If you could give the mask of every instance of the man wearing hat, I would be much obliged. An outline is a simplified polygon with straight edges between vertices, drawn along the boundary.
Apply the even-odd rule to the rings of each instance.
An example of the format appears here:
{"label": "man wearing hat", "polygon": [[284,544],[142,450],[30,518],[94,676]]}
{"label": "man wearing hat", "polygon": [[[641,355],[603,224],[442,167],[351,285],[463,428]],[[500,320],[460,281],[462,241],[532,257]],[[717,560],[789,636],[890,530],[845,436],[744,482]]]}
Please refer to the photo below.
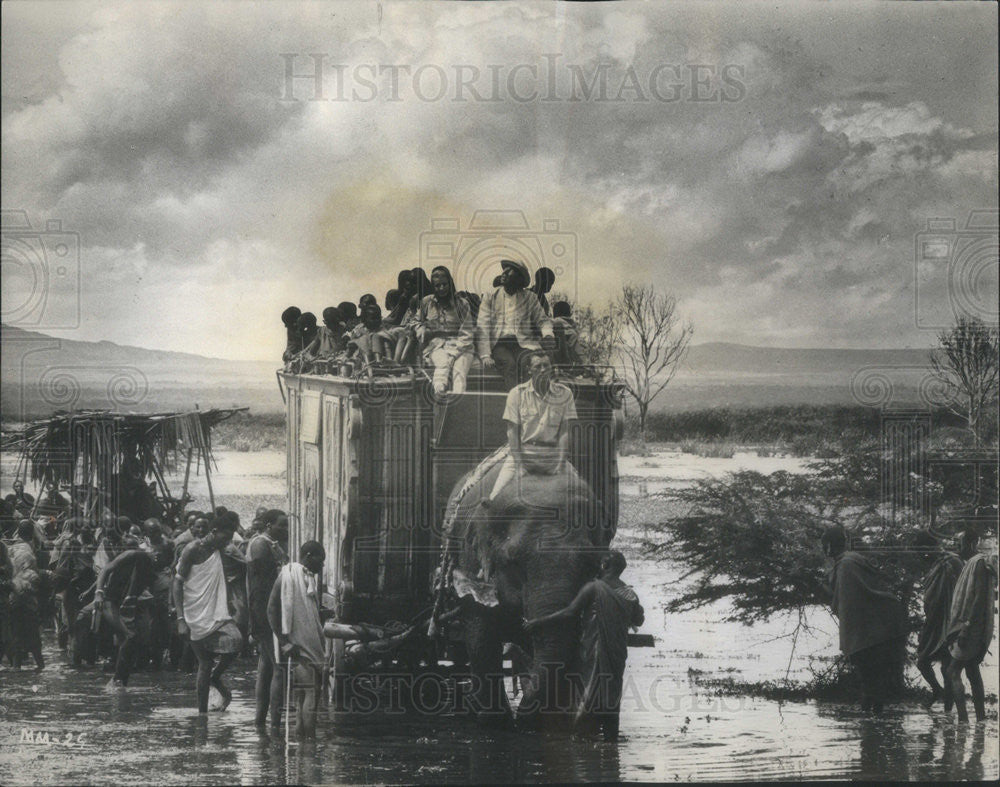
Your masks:
{"label": "man wearing hat", "polygon": [[524,262],[504,259],[502,263],[501,286],[482,297],[477,324],[478,353],[484,369],[497,369],[504,378],[506,390],[510,390],[527,378],[527,361],[532,351],[551,351],[556,347],[551,319],[544,312],[535,293],[526,289],[531,282],[530,274]]}

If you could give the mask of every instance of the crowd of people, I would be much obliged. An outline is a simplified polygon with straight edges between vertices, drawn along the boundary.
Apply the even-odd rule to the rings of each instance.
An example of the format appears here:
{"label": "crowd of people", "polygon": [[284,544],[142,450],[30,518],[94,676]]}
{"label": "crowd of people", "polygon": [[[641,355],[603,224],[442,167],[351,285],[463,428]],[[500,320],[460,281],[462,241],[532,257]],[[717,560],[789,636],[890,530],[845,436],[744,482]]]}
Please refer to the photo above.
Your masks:
{"label": "crowd of people", "polygon": [[284,511],[259,507],[249,528],[242,527],[238,514],[221,506],[210,512],[190,510],[171,523],[153,517],[138,523],[106,511],[95,519],[73,516],[68,506],[63,512],[42,511],[18,481],[13,492],[3,500],[3,538],[0,542],[0,604],[4,612],[0,636],[0,653],[12,669],[20,669],[32,658],[37,671],[45,668],[41,645],[41,628],[54,624],[60,648],[67,650],[75,665],[105,659],[112,686],[125,686],[136,668],[168,666],[197,673],[198,708],[206,713],[210,686],[215,686],[226,705],[231,696],[222,675],[237,656],[258,648],[261,668],[257,691],[260,719],[266,718],[271,692],[271,668],[274,662],[267,603],[283,565],[287,564],[288,521]]}
{"label": "crowd of people", "polygon": [[[198,712],[208,713],[213,686],[220,698],[213,710],[225,710],[233,695],[223,676],[239,656],[257,656],[256,726],[279,733],[284,707],[294,708],[298,736],[315,735],[318,699],[328,658],[325,640],[344,640],[348,662],[368,665],[422,631],[420,623],[401,630],[340,622],[320,601],[325,550],[316,540],[301,544],[297,563],[288,556],[288,518],[282,510],[258,508],[249,529],[243,527],[237,514],[220,506],[210,513],[191,509],[171,524],[153,517],[139,524],[105,511],[97,522],[57,512],[43,514],[19,481],[3,502],[3,538],[0,542],[0,604],[4,612],[0,635],[0,651],[12,669],[20,670],[31,657],[36,670],[44,670],[41,630],[54,624],[60,646],[77,666],[104,660],[109,689],[124,688],[136,669],[168,667],[194,673]],[[589,702],[600,706],[606,736],[615,736],[627,646],[627,627],[642,623],[642,609],[633,591],[618,579],[626,563],[619,552],[610,552],[597,579],[585,586],[570,609],[526,624],[529,631],[581,613],[593,629],[583,644],[598,653],[616,655],[610,668],[617,682],[591,681],[603,693]]]}
{"label": "crowd of people", "polygon": [[[994,627],[997,578],[996,569],[979,549],[979,536],[974,529],[966,529],[957,539],[958,555],[944,548],[938,536],[926,531],[919,534],[913,547],[928,569],[923,579],[923,621],[917,640],[916,665],[932,690],[931,706],[942,700],[946,714],[955,706],[960,721],[969,721],[962,675],[968,680],[977,721],[985,720],[985,696],[980,666],[991,644]],[[878,714],[900,686],[908,631],[907,611],[902,601],[890,590],[890,581],[869,554],[850,549],[850,538],[841,526],[832,526],[824,532],[821,543],[825,554],[833,561],[828,575],[832,610],[839,622],[839,647],[861,677],[863,710]],[[934,663],[940,663],[941,682],[934,671]]]}
{"label": "crowd of people", "polygon": [[498,370],[508,390],[526,379],[529,353],[544,351],[558,367],[579,366],[578,333],[568,301],[549,302],[547,296],[555,283],[555,274],[545,266],[537,271],[533,281],[526,264],[515,260],[501,260],[501,273],[493,280],[493,288],[483,295],[458,290],[447,266],[433,267],[429,278],[421,267],[399,271],[396,287],[385,292],[384,311],[373,294],[363,294],[357,303],[348,301],[322,309],[320,326],[315,314],[291,305],[281,315],[288,335],[283,360],[288,371],[345,375],[400,372],[417,366],[432,369],[432,383],[436,393],[465,391],[470,368],[478,360],[484,370]]}
{"label": "crowd of people", "polygon": [[[288,517],[278,509],[258,508],[249,529],[242,526],[238,514],[221,507],[210,513],[191,510],[171,524],[152,517],[139,524],[107,512],[96,522],[40,510],[19,481],[2,502],[3,538],[0,542],[0,604],[4,610],[0,649],[12,669],[20,669],[31,657],[37,670],[44,669],[41,628],[54,621],[60,647],[68,649],[75,664],[105,658],[113,686],[127,686],[132,671],[147,665],[195,671],[198,712],[208,712],[211,687],[217,689],[223,710],[233,696],[222,677],[238,656],[257,652],[256,725],[279,729],[285,701],[294,702],[299,735],[313,735],[325,662],[324,638],[353,640],[355,654],[389,649],[414,633],[338,623],[319,599],[325,551],[317,541],[302,543],[296,563],[288,558]],[[914,546],[928,568],[923,584],[924,620],[917,639],[916,664],[932,691],[931,705],[943,700],[946,713],[955,707],[959,720],[968,721],[963,674],[968,681],[977,720],[985,719],[985,698],[980,666],[992,641],[997,569],[979,549],[976,532],[968,529],[957,538],[958,554],[948,551],[934,534],[921,533]],[[871,556],[851,548],[849,535],[839,525],[824,532],[821,546],[832,562],[829,577],[832,610],[839,621],[840,649],[861,677],[863,709],[879,714],[901,678],[908,630],[906,609]],[[567,609],[526,623],[528,632],[580,614],[594,624],[590,647],[610,660],[606,670],[621,678],[627,653],[627,627],[642,623],[642,609],[633,591],[618,579],[625,566],[620,553],[609,552],[598,579],[588,584]],[[616,735],[620,690],[604,699],[606,734]],[[533,364],[534,377],[546,363]]]}

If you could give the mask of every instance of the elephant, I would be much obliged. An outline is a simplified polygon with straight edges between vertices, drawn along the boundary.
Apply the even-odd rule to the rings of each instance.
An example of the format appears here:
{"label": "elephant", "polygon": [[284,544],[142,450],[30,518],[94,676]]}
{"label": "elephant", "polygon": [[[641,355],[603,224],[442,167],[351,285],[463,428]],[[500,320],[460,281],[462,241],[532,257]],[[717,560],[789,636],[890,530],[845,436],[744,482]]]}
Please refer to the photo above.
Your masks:
{"label": "elephant", "polygon": [[468,695],[462,697],[464,710],[474,712],[481,721],[506,721],[512,716],[503,683],[502,664],[504,643],[513,643],[530,655],[527,684],[515,717],[519,726],[571,718],[575,703],[571,676],[579,673],[579,633],[575,625],[554,625],[529,637],[522,629],[524,619],[542,616],[566,607],[585,583],[596,575],[598,564],[613,531],[604,520],[603,508],[585,481],[567,461],[565,471],[552,474],[526,474],[511,482],[486,507],[479,502],[491,492],[501,463],[498,459],[489,469],[478,468],[460,479],[449,498],[445,537],[447,559],[453,567],[451,585],[455,595],[472,679]]}

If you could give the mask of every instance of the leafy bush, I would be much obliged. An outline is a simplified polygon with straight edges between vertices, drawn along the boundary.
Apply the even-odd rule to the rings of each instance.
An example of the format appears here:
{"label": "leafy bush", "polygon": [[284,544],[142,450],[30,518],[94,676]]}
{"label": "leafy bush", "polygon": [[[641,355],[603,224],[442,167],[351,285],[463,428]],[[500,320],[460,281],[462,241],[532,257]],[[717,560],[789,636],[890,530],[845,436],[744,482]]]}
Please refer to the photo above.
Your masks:
{"label": "leafy bush", "polygon": [[[915,615],[919,613],[916,587],[926,567],[909,547],[916,532],[929,524],[920,506],[928,500],[940,517],[958,522],[972,500],[982,503],[982,489],[976,499],[970,474],[940,483],[913,474],[892,506],[883,500],[882,479],[887,462],[905,464],[907,457],[886,452],[877,440],[867,439],[834,457],[812,461],[808,474],[738,472],[719,478],[697,480],[692,486],[662,493],[675,506],[673,516],[649,525],[641,546],[647,555],[677,560],[690,569],[680,580],[689,583],[665,605],[670,613],[691,610],[725,598],[731,605],[730,619],[749,624],[789,610],[802,616],[808,606],[828,603],[825,559],[818,544],[824,528],[837,523],[851,534],[854,550],[870,552]],[[996,508],[995,483],[990,504]]]}

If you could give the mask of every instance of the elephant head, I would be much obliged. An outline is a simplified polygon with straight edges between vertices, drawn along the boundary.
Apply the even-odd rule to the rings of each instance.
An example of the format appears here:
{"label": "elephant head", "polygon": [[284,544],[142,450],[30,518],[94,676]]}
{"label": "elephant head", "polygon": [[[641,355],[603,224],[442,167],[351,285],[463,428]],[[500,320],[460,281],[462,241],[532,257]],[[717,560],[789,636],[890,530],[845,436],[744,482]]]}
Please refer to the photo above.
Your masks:
{"label": "elephant head", "polygon": [[598,564],[601,511],[589,487],[568,463],[565,471],[549,475],[526,474],[508,484],[486,508],[479,502],[492,490],[499,468],[495,466],[481,477],[465,476],[455,488],[450,503],[455,512],[449,542],[454,560],[453,585],[461,603],[465,640],[473,676],[472,708],[482,717],[505,717],[510,714],[502,679],[502,650],[504,642],[516,643],[531,655],[529,690],[525,692],[518,709],[519,720],[571,712],[574,698],[568,677],[576,668],[579,640],[576,625],[553,626],[528,638],[522,628],[522,619],[542,616],[566,607],[585,583],[594,577]]}

